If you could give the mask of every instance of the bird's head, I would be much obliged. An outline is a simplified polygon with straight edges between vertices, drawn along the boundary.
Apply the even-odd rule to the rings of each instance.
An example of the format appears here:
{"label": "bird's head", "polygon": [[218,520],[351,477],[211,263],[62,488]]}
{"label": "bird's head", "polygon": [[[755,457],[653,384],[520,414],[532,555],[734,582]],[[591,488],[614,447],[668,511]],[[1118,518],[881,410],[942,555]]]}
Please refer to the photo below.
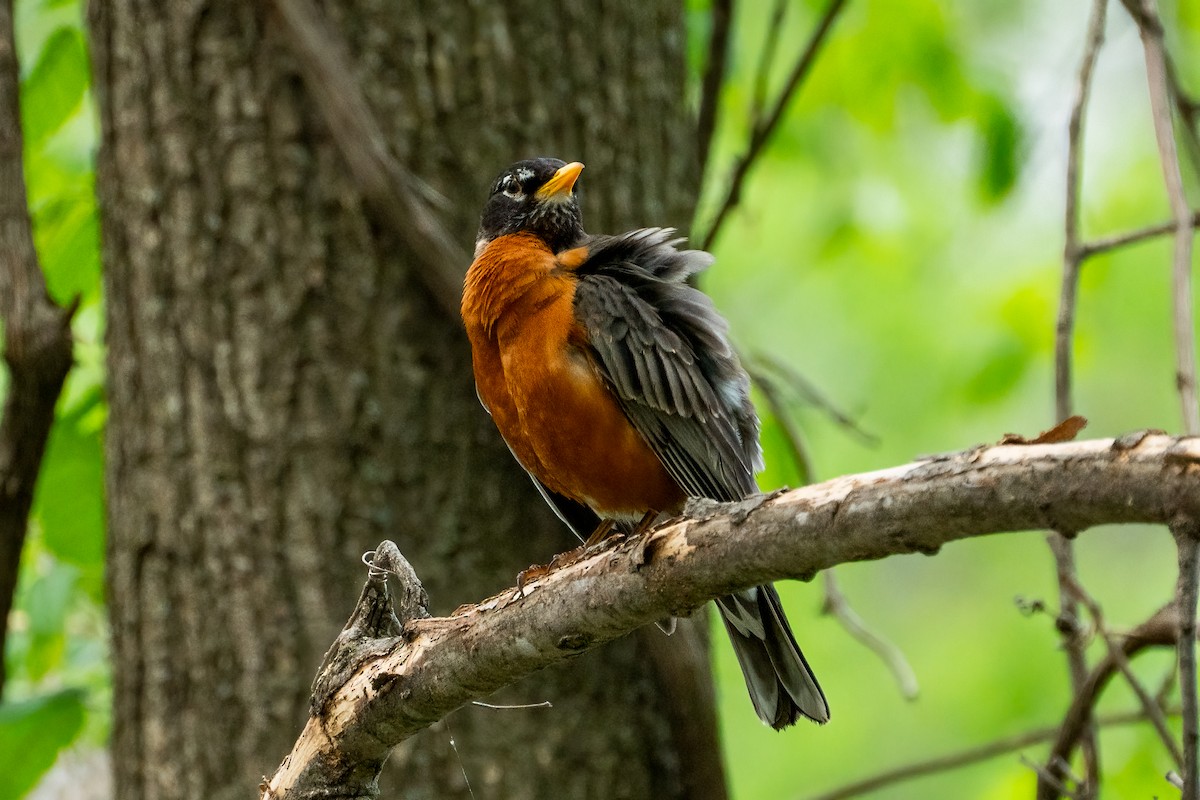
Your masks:
{"label": "bird's head", "polygon": [[555,252],[575,246],[583,237],[582,216],[574,186],[584,165],[578,162],[566,163],[558,159],[544,157],[520,161],[507,168],[493,183],[483,211],[476,246],[478,252],[489,242],[502,235],[526,232],[536,234]]}

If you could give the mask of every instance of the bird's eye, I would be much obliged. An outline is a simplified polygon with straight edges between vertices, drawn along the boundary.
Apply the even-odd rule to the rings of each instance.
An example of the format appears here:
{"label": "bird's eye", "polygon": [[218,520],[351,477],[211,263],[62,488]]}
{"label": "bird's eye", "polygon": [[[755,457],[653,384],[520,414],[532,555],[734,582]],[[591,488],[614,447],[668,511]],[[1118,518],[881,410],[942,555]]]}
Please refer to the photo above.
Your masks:
{"label": "bird's eye", "polygon": [[502,186],[502,190],[505,195],[510,197],[515,198],[521,195],[521,186],[514,176],[506,179]]}

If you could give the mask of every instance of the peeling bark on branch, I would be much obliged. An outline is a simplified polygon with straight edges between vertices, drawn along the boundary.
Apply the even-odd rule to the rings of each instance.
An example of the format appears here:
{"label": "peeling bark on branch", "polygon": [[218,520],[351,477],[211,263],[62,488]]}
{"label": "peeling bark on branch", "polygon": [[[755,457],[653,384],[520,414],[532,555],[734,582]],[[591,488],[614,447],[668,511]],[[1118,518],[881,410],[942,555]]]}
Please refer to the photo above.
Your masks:
{"label": "peeling bark on branch", "polygon": [[384,653],[365,662],[312,716],[291,754],[263,790],[264,798],[313,797],[317,785],[340,796],[376,796],[376,771],[362,765],[381,763],[391,747],[471,700],[482,697],[523,676],[611,640],[669,614],[686,614],[712,598],[756,584],[787,578],[806,580],[836,564],[914,552],[933,554],[948,542],[990,533],[1049,528],[1077,531],[1105,523],[1173,523],[1200,518],[1200,439],[1137,434],[1119,438],[1046,445],[1004,445],[928,458],[887,470],[851,476],[733,504],[692,502],[686,517],[666,523],[643,538],[623,541],[563,566],[526,585],[522,595],[512,590],[459,610],[452,617],[410,620],[401,636],[366,642]]}

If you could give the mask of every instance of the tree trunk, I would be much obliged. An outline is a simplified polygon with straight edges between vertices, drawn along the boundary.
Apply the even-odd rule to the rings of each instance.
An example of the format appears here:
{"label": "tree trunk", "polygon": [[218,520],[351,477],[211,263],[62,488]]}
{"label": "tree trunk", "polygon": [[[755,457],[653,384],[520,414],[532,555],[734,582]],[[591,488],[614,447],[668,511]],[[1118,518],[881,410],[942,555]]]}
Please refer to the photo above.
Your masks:
{"label": "tree trunk", "polygon": [[[277,765],[304,722],[310,680],[325,649],[352,608],[365,575],[358,556],[383,538],[394,538],[419,571],[438,614],[510,585],[517,571],[573,544],[513,461],[474,397],[466,336],[426,294],[407,244],[371,223],[267,6],[229,0],[113,0],[93,3],[90,23],[103,136],[98,168],[108,321],[110,419],[108,428],[109,582],[115,667],[113,755],[118,798],[245,798]],[[357,76],[400,161],[451,200],[445,221],[469,249],[488,182],[513,159],[544,154],[585,161],[585,221],[597,232],[655,223],[686,227],[696,184],[696,147],[685,96],[683,9],[677,0],[545,3],[387,3],[359,0],[325,8],[356,62]],[[654,656],[663,644],[635,637],[525,681],[496,702],[552,701],[554,709],[506,710],[466,708],[395,755],[402,778],[384,784],[384,797],[467,798],[464,775],[480,797],[722,797],[706,661],[686,652],[700,680],[664,681],[673,659]]]}

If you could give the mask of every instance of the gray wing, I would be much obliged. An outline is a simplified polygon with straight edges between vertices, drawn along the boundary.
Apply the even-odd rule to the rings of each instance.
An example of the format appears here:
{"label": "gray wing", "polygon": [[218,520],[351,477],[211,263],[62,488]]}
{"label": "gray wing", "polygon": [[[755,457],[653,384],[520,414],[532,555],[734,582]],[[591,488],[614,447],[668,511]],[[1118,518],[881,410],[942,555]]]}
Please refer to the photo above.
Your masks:
{"label": "gray wing", "polygon": [[[589,243],[589,258],[579,267],[574,307],[601,373],[618,397],[627,416],[687,494],[726,501],[739,500],[756,491],[754,471],[761,468],[758,421],[748,397],[749,381],[727,337],[727,326],[707,296],[683,282],[690,275],[710,265],[712,256],[699,251],[678,250],[671,230],[646,229],[615,237],[594,238]],[[823,693],[796,642],[774,588],[766,584],[716,600],[759,718],[776,729],[788,727],[802,715],[823,723],[830,715]]]}
{"label": "gray wing", "polygon": [[753,472],[761,467],[757,417],[748,398],[749,381],[727,336],[728,327],[708,297],[683,281],[712,262],[710,254],[693,250],[680,251],[670,229],[645,229],[614,237],[596,237],[589,241],[589,257],[577,270],[575,310],[602,375],[614,391],[631,422],[688,495],[728,501],[741,499],[757,491]]}

